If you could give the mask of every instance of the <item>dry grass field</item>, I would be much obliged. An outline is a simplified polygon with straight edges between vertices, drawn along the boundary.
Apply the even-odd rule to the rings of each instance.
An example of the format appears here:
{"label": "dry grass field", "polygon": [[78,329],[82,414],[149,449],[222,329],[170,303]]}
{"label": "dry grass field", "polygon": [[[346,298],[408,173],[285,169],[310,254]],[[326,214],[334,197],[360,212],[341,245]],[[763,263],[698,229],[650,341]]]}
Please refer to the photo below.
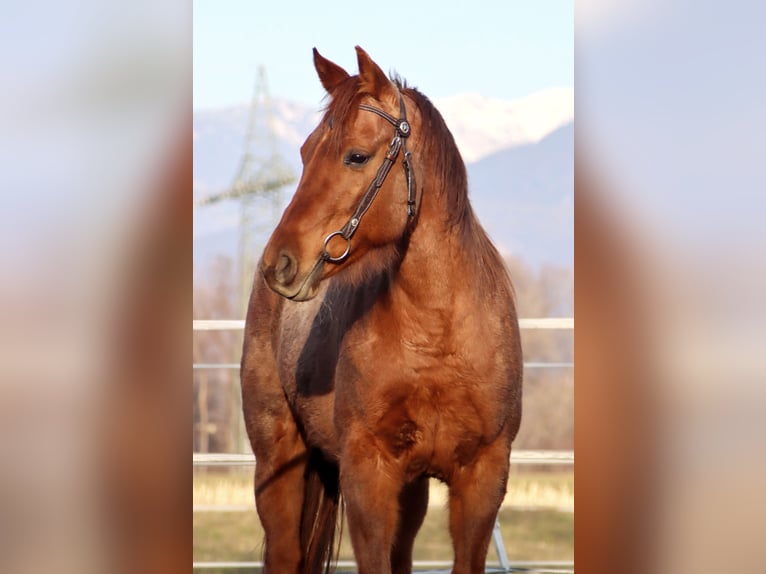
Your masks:
{"label": "dry grass field", "polygon": [[[511,561],[540,560],[573,560],[574,483],[571,469],[547,472],[512,471],[508,487],[508,493],[499,517],[505,547]],[[262,530],[253,503],[251,468],[240,468],[227,472],[210,469],[195,471],[194,486],[194,561],[257,561],[261,559]],[[429,513],[416,541],[415,560],[450,560],[452,552],[447,526],[445,487],[436,481],[432,481]],[[340,555],[341,560],[353,559],[348,537],[344,535]],[[491,546],[489,561],[496,561],[496,556]]]}

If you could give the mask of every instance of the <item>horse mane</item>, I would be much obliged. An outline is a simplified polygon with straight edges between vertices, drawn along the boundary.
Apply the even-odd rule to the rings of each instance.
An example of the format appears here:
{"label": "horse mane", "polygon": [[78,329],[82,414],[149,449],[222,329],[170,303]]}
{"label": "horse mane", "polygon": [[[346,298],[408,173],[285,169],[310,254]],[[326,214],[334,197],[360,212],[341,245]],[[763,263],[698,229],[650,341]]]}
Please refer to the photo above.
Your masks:
{"label": "horse mane", "polygon": [[469,198],[466,167],[453,136],[440,113],[429,99],[415,88],[410,88],[398,75],[393,75],[392,79],[401,90],[415,100],[420,112],[424,127],[425,125],[422,156],[429,158],[433,167],[430,175],[432,181],[424,182],[424,193],[444,193],[449,216],[448,222],[459,229],[464,247],[472,254],[477,267],[476,272],[485,278],[484,284],[493,289],[503,286],[515,300],[515,292],[507,269],[497,249],[474,214]]}
{"label": "horse mane", "polygon": [[[429,176],[421,185],[423,194],[443,195],[448,214],[448,224],[459,230],[464,247],[472,253],[472,259],[477,265],[476,271],[486,280],[486,284],[494,288],[504,284],[514,299],[515,294],[507,269],[498,251],[476,217],[469,200],[467,174],[465,164],[453,137],[442,116],[430,100],[416,88],[408,86],[406,80],[393,71],[389,77],[396,87],[415,101],[422,119],[423,131],[423,146],[417,155],[428,159],[431,166]],[[323,124],[331,130],[329,138],[330,146],[336,153],[340,153],[343,140],[344,124],[354,122],[363,95],[358,74],[347,78],[334,88],[324,111]]]}

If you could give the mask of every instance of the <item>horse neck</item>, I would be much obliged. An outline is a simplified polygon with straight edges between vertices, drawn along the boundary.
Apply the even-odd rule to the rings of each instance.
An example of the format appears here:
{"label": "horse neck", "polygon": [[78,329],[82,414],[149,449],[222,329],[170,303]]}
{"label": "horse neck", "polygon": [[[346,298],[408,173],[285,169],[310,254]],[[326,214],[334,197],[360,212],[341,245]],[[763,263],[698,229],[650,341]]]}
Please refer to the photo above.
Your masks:
{"label": "horse neck", "polygon": [[445,194],[440,194],[439,198],[424,198],[421,204],[419,218],[411,234],[408,245],[395,278],[393,288],[402,301],[415,305],[422,309],[452,309],[457,299],[476,296],[471,275],[476,263],[472,242],[466,242],[466,237],[471,235],[470,226],[478,224],[470,211],[465,215],[471,219],[463,224],[450,223],[446,209],[439,204]]}

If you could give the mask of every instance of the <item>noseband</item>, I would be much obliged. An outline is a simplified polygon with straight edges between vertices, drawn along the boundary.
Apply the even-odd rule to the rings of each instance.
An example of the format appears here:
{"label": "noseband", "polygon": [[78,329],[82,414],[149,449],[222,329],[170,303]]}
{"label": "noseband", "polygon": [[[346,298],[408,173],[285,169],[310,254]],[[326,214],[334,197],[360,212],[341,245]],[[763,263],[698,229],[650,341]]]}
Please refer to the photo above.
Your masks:
{"label": "noseband", "polygon": [[[401,117],[397,119],[381,109],[365,104],[360,104],[359,109],[377,114],[395,127],[395,133],[384,159],[375,177],[370,183],[353,214],[342,228],[329,234],[324,241],[321,256],[322,260],[334,263],[340,263],[348,256],[351,246],[351,239],[358,228],[362,218],[372,204],[379,190],[383,184],[401,149],[403,149],[403,158],[402,162],[407,182],[407,209],[408,219],[415,215],[415,181],[411,166],[410,153],[406,148],[406,140],[412,131],[406,116],[406,109],[400,92],[399,99]],[[348,242],[343,254],[337,257],[332,257],[327,250],[327,245],[334,236],[340,236]]]}

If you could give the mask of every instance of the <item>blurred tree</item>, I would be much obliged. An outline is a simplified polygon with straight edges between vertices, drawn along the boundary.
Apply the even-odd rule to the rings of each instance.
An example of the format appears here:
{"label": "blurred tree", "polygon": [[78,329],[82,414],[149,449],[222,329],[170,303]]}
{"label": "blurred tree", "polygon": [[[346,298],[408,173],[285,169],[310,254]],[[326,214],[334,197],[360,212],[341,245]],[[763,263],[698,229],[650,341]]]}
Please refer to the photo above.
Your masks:
{"label": "blurred tree", "polygon": [[[525,368],[522,425],[513,446],[518,449],[572,449],[574,442],[574,388],[573,369],[569,367],[529,367]],[[517,314],[522,318],[545,317],[572,317],[574,303],[573,274],[571,269],[548,265],[534,271],[521,258],[509,256],[506,260],[516,291]],[[523,329],[521,335],[525,363],[568,363],[573,361],[573,350],[574,336],[572,330],[531,330]]]}
{"label": "blurred tree", "polygon": [[[235,369],[220,368],[216,369],[194,369],[194,452],[233,452],[233,438],[241,418],[237,407],[239,392],[238,373]],[[238,318],[238,283],[232,260],[220,255],[210,266],[210,272],[205,275],[210,278],[208,283],[194,286],[193,317],[197,319],[227,319]],[[241,334],[237,331],[195,331],[193,341],[193,363],[238,363],[241,346]]]}

